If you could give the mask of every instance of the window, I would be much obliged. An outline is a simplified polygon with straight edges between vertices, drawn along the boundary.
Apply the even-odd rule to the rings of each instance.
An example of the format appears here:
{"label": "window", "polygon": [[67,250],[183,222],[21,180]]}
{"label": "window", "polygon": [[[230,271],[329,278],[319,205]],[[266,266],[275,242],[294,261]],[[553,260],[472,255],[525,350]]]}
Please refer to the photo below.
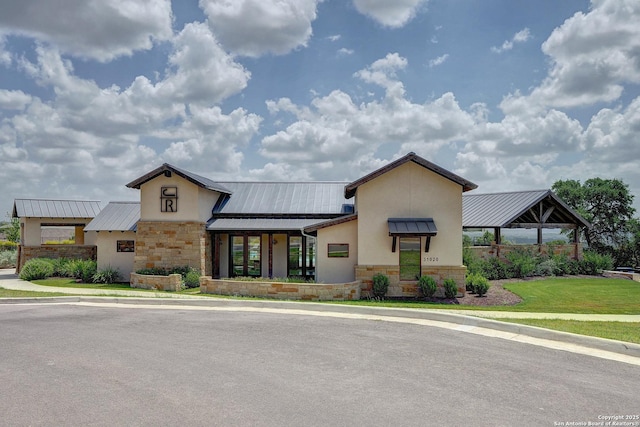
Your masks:
{"label": "window", "polygon": [[288,276],[301,277],[307,279],[315,279],[315,248],[316,242],[315,238],[303,236],[297,236],[293,235],[289,237],[288,243],[289,247],[288,266]]}
{"label": "window", "polygon": [[421,243],[419,237],[404,238],[400,237],[400,243],[399,260],[400,280],[404,281],[417,280],[421,272],[420,264],[421,258]]}
{"label": "window", "polygon": [[131,240],[118,240],[117,243],[117,252],[134,252],[135,250],[135,241]]}
{"label": "window", "polygon": [[349,258],[349,244],[335,243],[329,243],[328,246],[328,258]]}
{"label": "window", "polygon": [[231,254],[230,258],[231,262],[231,272],[232,276],[242,276],[261,277],[261,240],[260,236],[236,236],[231,236]]}

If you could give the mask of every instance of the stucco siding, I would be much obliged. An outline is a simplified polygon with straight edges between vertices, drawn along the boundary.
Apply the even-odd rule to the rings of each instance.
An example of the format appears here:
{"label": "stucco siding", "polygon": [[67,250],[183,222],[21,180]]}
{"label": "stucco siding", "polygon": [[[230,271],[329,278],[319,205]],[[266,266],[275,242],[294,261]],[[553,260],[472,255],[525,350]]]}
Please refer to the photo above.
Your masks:
{"label": "stucco siding", "polygon": [[121,275],[120,279],[124,282],[129,282],[131,273],[134,269],[134,262],[135,252],[117,252],[117,242],[120,240],[127,241],[136,240],[136,233],[131,231],[127,232],[117,232],[88,232],[87,235],[96,234],[97,248],[97,259],[98,269],[110,267],[118,269]]}
{"label": "stucco siding", "polygon": [[[358,257],[358,221],[352,221],[340,224],[318,230],[317,241],[317,258],[316,281],[324,283],[331,283],[350,282],[354,280],[355,276],[355,267]],[[328,244],[349,244],[349,256],[344,258],[328,258]]]}
{"label": "stucco siding", "polygon": [[[172,176],[168,177],[161,175],[141,185],[140,189],[141,211],[141,220],[146,221],[191,221],[206,222],[211,216],[211,210],[217,198],[218,193],[213,191],[203,189],[176,174],[172,174]],[[177,210],[174,212],[161,212],[161,191],[162,187],[177,187]],[[207,196],[205,193],[211,193]]]}
{"label": "stucco siding", "polygon": [[[462,265],[462,187],[458,184],[426,169],[410,161],[358,187],[358,265],[397,265],[399,254],[392,252],[392,239],[389,235],[387,221],[390,217],[411,218],[433,218],[438,231],[436,236],[432,238],[429,253],[422,253],[422,265]],[[422,238],[423,249],[426,238]]]}

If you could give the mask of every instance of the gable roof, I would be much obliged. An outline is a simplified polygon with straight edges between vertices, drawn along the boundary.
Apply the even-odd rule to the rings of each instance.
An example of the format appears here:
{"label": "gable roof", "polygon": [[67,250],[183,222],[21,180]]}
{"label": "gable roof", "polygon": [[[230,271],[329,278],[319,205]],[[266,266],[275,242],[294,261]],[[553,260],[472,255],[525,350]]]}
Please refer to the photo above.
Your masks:
{"label": "gable roof", "polygon": [[175,173],[177,175],[185,179],[202,188],[215,191],[226,194],[231,194],[231,191],[221,184],[204,177],[166,163],[163,164],[163,165],[151,171],[137,179],[125,185],[130,188],[140,189],[141,185],[167,172]]}
{"label": "gable roof", "polygon": [[63,200],[41,199],[15,199],[12,213],[12,217],[19,218],[93,218],[101,211],[100,201],[88,200]]}
{"label": "gable roof", "polygon": [[[505,228],[522,224],[531,224],[541,222],[545,224],[574,224],[579,226],[590,227],[590,223],[583,218],[550,190],[536,190],[532,191],[526,191],[484,194],[473,194],[463,195],[463,227],[472,228]],[[532,211],[540,202],[548,216],[542,221],[538,212]]]}
{"label": "gable roof", "polygon": [[463,192],[475,189],[477,185],[435,164],[428,161],[412,152],[406,155],[371,173],[349,184],[345,188],[345,196],[348,200],[355,195],[358,187],[380,176],[389,171],[409,162],[413,162],[462,186]]}
{"label": "gable roof", "polygon": [[137,223],[140,218],[140,202],[111,202],[85,227],[84,231],[137,231]]}

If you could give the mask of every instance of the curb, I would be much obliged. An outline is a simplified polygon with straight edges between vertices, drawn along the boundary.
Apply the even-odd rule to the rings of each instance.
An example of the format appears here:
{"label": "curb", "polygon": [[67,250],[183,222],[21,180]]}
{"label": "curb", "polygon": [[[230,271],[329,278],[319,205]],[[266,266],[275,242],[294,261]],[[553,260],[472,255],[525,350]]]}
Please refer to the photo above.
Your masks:
{"label": "curb", "polygon": [[464,326],[491,329],[516,335],[523,335],[535,338],[556,341],[640,358],[640,344],[588,336],[530,326],[471,316],[444,312],[440,310],[408,309],[384,307],[369,307],[307,302],[285,301],[216,299],[212,298],[200,299],[142,298],[130,297],[64,296],[61,297],[0,298],[0,304],[38,304],[55,303],[59,304],[85,302],[101,303],[187,306],[210,307],[244,307],[294,309],[299,310],[347,313],[430,320],[456,324]]}

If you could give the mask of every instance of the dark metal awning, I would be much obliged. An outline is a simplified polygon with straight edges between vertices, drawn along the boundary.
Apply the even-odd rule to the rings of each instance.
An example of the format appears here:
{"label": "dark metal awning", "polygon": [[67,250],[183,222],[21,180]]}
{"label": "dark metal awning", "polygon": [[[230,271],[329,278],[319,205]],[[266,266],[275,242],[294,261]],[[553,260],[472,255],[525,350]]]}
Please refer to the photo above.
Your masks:
{"label": "dark metal awning", "polygon": [[432,218],[389,218],[388,220],[389,236],[393,236],[392,252],[396,252],[397,237],[426,237],[425,248],[425,252],[429,252],[430,241],[431,237],[437,235],[437,229],[435,223]]}

